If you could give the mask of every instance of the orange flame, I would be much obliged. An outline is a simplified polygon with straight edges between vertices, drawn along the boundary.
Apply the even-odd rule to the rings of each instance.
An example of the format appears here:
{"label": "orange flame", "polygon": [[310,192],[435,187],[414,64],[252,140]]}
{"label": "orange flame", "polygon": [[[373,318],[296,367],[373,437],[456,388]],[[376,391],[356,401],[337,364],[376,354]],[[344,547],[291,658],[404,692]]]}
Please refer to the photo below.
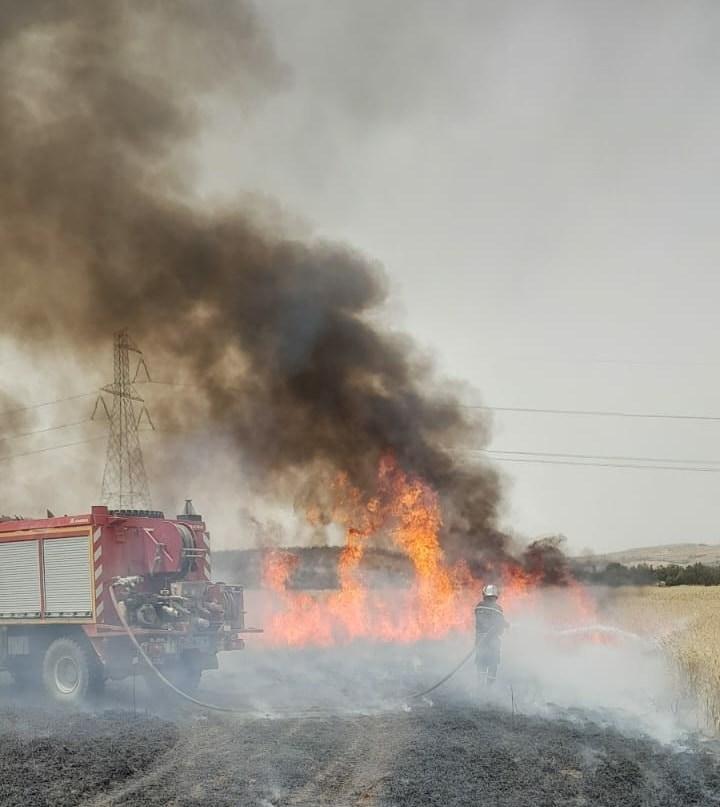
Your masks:
{"label": "orange flame", "polygon": [[[266,640],[273,644],[326,646],[361,639],[408,643],[424,639],[438,639],[471,629],[474,617],[473,607],[480,595],[482,582],[474,578],[464,563],[448,565],[438,538],[442,522],[438,496],[426,483],[403,472],[390,457],[380,462],[377,496],[367,502],[342,474],[332,486],[335,501],[331,519],[345,528],[346,542],[338,563],[339,589],[320,595],[290,590],[287,585],[300,559],[290,553],[276,550],[268,552],[265,558],[263,578],[265,587],[272,592],[273,610],[265,624]],[[405,588],[381,589],[367,587],[360,576],[360,565],[369,541],[379,534],[388,535],[394,546],[406,553],[412,564],[414,575],[410,586]],[[531,598],[537,587],[538,578],[515,566],[501,569],[504,605],[509,611]]]}

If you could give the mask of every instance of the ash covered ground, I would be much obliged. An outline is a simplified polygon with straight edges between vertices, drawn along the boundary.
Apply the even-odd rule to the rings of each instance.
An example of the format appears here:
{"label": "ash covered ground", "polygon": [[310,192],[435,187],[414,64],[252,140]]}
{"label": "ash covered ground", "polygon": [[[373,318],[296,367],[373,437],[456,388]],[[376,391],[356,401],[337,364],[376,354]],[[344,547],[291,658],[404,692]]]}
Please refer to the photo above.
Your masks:
{"label": "ash covered ground", "polygon": [[471,663],[429,698],[412,700],[407,696],[434,682],[467,652],[467,639],[407,646],[354,645],[346,648],[285,650],[257,647],[222,658],[221,670],[206,674],[199,694],[203,699],[240,710],[239,715],[219,715],[149,698],[142,682],[130,682],[109,685],[103,701],[85,713],[72,715],[38,707],[36,698],[19,694],[10,683],[0,683],[0,802],[4,805],[158,806],[303,805],[310,807],[353,805],[542,805],[671,806],[720,804],[720,763],[714,744],[700,738],[692,709],[683,709],[661,653],[648,644],[549,647],[532,640],[530,626],[517,626],[506,644],[502,677],[493,693],[478,695]]}
{"label": "ash covered ground", "polygon": [[[536,807],[543,805],[667,806],[720,804],[720,767],[715,756],[707,752],[668,746],[579,719],[553,719],[520,716],[488,707],[471,709],[450,700],[430,707],[369,715],[322,715],[287,718],[233,718],[183,719],[175,725],[131,713],[65,717],[43,713],[31,720],[41,731],[5,729],[0,756],[2,767],[1,802],[5,805],[138,805],[146,806],[279,805],[455,805],[480,804]],[[2,723],[24,720],[5,711]]]}

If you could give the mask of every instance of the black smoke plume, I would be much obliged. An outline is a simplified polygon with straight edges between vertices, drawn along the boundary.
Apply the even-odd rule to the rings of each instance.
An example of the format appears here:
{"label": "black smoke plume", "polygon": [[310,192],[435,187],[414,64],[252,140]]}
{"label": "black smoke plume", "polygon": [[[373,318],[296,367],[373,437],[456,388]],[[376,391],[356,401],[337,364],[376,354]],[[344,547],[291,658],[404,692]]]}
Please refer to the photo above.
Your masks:
{"label": "black smoke plume", "polygon": [[169,358],[192,378],[211,418],[230,431],[243,461],[269,483],[288,476],[309,479],[341,470],[370,495],[379,458],[391,451],[403,469],[428,481],[441,494],[445,519],[443,543],[452,557],[463,556],[474,564],[507,556],[506,539],[495,527],[500,490],[498,475],[490,467],[464,467],[452,449],[482,446],[487,432],[451,395],[440,391],[429,364],[407,338],[381,328],[372,317],[387,297],[381,268],[352,248],[336,243],[298,242],[238,208],[209,209],[193,199],[191,150],[201,129],[204,101],[217,92],[248,110],[288,77],[251,8],[242,2],[171,2],[167,0],[25,0],[0,4],[0,254],[2,262],[0,329],[25,345],[95,354],[114,330],[127,326],[136,341]]}

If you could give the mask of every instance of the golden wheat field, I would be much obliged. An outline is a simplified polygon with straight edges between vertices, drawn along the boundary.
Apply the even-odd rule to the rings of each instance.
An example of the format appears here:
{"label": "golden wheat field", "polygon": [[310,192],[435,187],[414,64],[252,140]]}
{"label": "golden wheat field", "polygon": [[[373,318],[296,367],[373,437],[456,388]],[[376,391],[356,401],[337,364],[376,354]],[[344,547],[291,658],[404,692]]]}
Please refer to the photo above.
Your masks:
{"label": "golden wheat field", "polygon": [[603,610],[613,621],[634,632],[655,638],[670,652],[677,664],[680,685],[687,688],[698,700],[698,704],[705,713],[709,725],[720,732],[720,587],[678,586],[674,587],[649,587],[618,589],[612,592],[604,603]]}

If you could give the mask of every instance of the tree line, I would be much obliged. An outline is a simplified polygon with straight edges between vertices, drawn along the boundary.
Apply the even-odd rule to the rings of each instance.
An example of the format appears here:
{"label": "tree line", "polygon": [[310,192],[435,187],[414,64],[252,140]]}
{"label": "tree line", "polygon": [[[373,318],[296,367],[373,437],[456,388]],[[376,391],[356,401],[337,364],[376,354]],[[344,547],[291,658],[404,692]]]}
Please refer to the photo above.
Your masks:
{"label": "tree line", "polygon": [[720,566],[697,563],[685,567],[674,564],[655,566],[644,564],[627,566],[616,562],[601,566],[586,563],[574,565],[573,572],[575,578],[583,582],[609,586],[646,585],[663,585],[667,586],[686,585],[702,585],[707,586],[720,585]]}

